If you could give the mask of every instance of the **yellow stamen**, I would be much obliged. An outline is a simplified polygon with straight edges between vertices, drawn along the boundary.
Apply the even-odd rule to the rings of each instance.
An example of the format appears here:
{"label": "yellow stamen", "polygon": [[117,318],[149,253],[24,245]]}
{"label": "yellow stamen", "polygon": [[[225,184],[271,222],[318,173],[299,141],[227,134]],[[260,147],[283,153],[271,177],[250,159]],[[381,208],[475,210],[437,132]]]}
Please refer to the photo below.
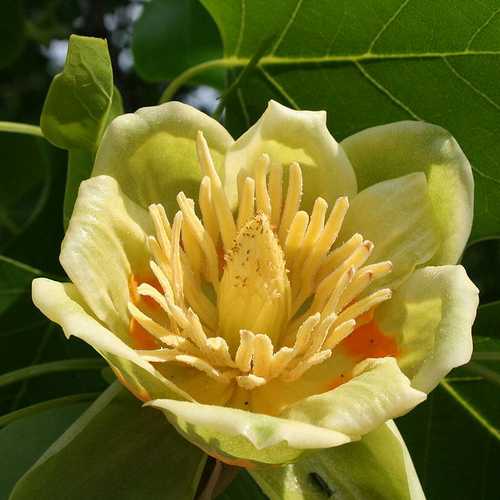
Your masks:
{"label": "yellow stamen", "polygon": [[218,175],[207,143],[201,131],[197,135],[197,150],[199,159],[203,174],[209,177],[211,182],[212,194],[214,207],[223,241],[225,248],[230,248],[236,232],[234,220],[222,184]]}
{"label": "yellow stamen", "polygon": [[257,210],[265,215],[270,219],[271,215],[271,200],[267,188],[266,176],[268,172],[270,161],[269,156],[264,154],[259,159],[256,165],[255,170],[256,199]]}
{"label": "yellow stamen", "polygon": [[272,212],[271,217],[271,225],[275,228],[279,227],[281,214],[283,190],[282,183],[283,185],[283,169],[281,164],[275,164],[271,167],[268,188],[270,197],[271,209]]}
{"label": "yellow stamen", "polygon": [[375,281],[391,273],[392,265],[389,261],[365,265],[373,250],[373,244],[357,233],[344,242],[336,242],[349,206],[347,197],[338,197],[330,211],[327,201],[317,197],[310,215],[300,209],[303,184],[301,167],[295,162],[288,166],[288,184],[285,195],[283,183],[283,165],[276,163],[266,154],[260,155],[250,175],[243,170],[238,177],[239,203],[237,213],[233,215],[204,136],[200,131],[197,136],[197,149],[202,176],[198,200],[200,217],[194,202],[181,192],[176,196],[179,208],[171,226],[163,206],[154,203],[149,208],[155,231],[148,239],[151,257],[150,268],[158,288],[144,282],[136,288],[136,296],[146,297],[158,310],[152,318],[132,296],[129,305],[130,317],[161,345],[160,349],[138,349],[139,356],[154,363],[177,363],[198,370],[214,381],[244,392],[256,389],[275,379],[292,383],[315,366],[335,356],[335,348],[362,323],[364,314],[392,296],[389,289],[373,289]]}
{"label": "yellow stamen", "polygon": [[278,232],[280,244],[283,246],[286,240],[290,226],[299,208],[302,195],[302,173],[299,164],[295,162],[289,166],[289,180],[287,194],[282,216],[280,227]]}
{"label": "yellow stamen", "polygon": [[254,214],[255,196],[255,181],[249,177],[245,179],[242,191],[240,201],[238,215],[237,225],[239,230],[246,224],[249,219],[253,218]]}

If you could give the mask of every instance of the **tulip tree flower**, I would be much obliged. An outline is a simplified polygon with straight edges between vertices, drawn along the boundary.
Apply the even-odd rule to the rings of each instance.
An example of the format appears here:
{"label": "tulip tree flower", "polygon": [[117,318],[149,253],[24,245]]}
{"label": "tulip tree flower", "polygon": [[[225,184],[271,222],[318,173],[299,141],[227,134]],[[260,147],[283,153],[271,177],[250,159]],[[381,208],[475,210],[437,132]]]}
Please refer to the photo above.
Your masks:
{"label": "tulip tree flower", "polygon": [[470,165],[455,140],[442,128],[419,122],[403,122],[367,129],[337,144],[327,129],[325,112],[295,111],[272,101],[258,122],[235,141],[219,123],[187,105],[173,102],[117,117],[108,128],[98,151],[92,177],[82,184],[59,258],[72,283],[60,283],[39,277],[33,284],[34,303],[69,336],[73,335],[92,345],[109,363],[119,380],[139,399],[160,410],[184,437],[217,459],[246,467],[255,463],[280,464],[295,460],[304,452],[334,447],[354,441],[419,404],[450,370],[469,361],[472,349],[471,330],[478,302],[478,292],[458,262],[470,232],[473,208],[473,182]]}

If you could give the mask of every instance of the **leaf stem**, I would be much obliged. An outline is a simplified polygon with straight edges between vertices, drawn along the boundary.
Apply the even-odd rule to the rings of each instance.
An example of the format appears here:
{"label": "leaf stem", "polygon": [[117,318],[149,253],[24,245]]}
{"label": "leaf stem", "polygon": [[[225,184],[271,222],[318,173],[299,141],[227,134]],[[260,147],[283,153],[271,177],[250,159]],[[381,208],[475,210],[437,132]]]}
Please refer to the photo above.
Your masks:
{"label": "leaf stem", "polygon": [[81,359],[75,359],[50,362],[30,366],[0,375],[0,387],[47,374],[60,372],[84,370],[98,370],[104,367],[105,363],[100,358],[83,358]]}
{"label": "leaf stem", "polygon": [[249,59],[227,58],[223,58],[221,59],[214,59],[191,67],[183,72],[173,80],[172,80],[163,93],[160,99],[160,103],[169,102],[181,86],[198,74],[214,68],[227,67],[244,66],[248,63]]}
{"label": "leaf stem", "polygon": [[0,121],[0,132],[20,133],[23,134],[32,135],[38,137],[44,138],[43,134],[40,127],[33,125],[18,122]]}
{"label": "leaf stem", "polygon": [[0,427],[6,426],[18,419],[33,415],[42,411],[85,401],[91,401],[97,398],[101,394],[98,392],[90,392],[88,393],[83,393],[52,399],[38,403],[32,405],[18,410],[13,411],[4,415],[0,416]]}

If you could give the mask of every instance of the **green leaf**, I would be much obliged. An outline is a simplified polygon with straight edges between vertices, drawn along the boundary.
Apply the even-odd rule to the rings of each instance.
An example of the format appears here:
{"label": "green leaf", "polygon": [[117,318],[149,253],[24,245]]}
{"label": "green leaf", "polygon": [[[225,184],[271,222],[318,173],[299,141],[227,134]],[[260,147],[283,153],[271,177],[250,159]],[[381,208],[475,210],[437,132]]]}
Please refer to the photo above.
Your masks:
{"label": "green leaf", "polygon": [[[196,0],[153,0],[145,4],[143,12],[134,27],[132,46],[135,64],[135,68],[141,77],[150,81],[159,81],[172,78],[189,67],[205,60],[219,57],[222,52],[222,46],[217,27],[204,7]],[[204,75],[202,81],[222,86],[223,82],[223,74],[220,70]]]}
{"label": "green leaf", "polygon": [[0,68],[6,67],[18,58],[24,47],[26,39],[22,0],[10,0],[2,3],[2,14],[0,17],[0,31],[1,35],[0,46]]}
{"label": "green leaf", "polygon": [[68,52],[63,72],[55,76],[49,89],[41,115],[41,126],[44,136],[55,145],[64,149],[83,149],[91,151],[95,150],[113,109],[113,74],[106,41],[102,39],[72,35],[69,42]]}
{"label": "green leaf", "polygon": [[263,55],[268,51],[275,39],[275,35],[263,40],[255,53],[244,68],[240,71],[237,77],[231,82],[220,96],[219,99],[219,103],[214,113],[214,117],[219,118],[226,105],[226,101],[231,97],[233,93],[237,91],[246,77],[254,70]]}
{"label": "green leaf", "polygon": [[119,384],[115,383],[50,447],[38,461],[18,482],[11,496],[11,500],[33,499],[42,500],[56,500],[66,498],[77,499],[108,499],[112,498],[129,499],[145,498],[153,500],[169,498],[181,500],[193,498],[207,457],[199,449],[186,442],[165,420],[161,413],[141,406],[140,402],[124,391]]}
{"label": "green leaf", "polygon": [[2,452],[0,456],[0,469],[2,473],[0,477],[0,498],[7,498],[19,478],[29,469],[52,442],[89,406],[85,403],[79,403],[60,408],[48,410],[19,420],[0,430],[0,448]]}
{"label": "green leaf", "polygon": [[[257,71],[243,82],[227,111],[229,129],[236,136],[259,117],[271,97],[293,108],[327,110],[330,128],[339,140],[367,127],[405,119],[420,119],[443,126],[453,134],[474,166],[476,186],[475,222],[472,239],[500,234],[500,184],[497,161],[500,154],[500,143],[494,140],[500,133],[500,99],[496,83],[500,76],[500,26],[497,2],[462,2],[459,7],[451,0],[411,2],[407,0],[375,0],[343,2],[310,2],[287,0],[272,3],[260,1],[253,2],[202,0],[219,27],[224,45],[224,57],[190,69],[171,85],[178,86],[208,67],[242,68],[246,66],[262,40],[276,32],[277,42],[260,61]],[[437,13],[446,12],[446,23],[441,22]]]}
{"label": "green leaf", "polygon": [[407,451],[396,428],[392,422],[388,422],[376,430],[364,436],[363,440],[328,449],[305,456],[299,462],[282,467],[261,467],[248,471],[271,500],[325,500],[332,498],[351,500],[360,499],[381,500],[424,499]]}
{"label": "green leaf", "polygon": [[[498,397],[500,378],[500,301],[480,306],[474,329],[474,353],[471,363],[455,370],[429,396],[428,400],[398,422],[412,455],[425,491],[429,498],[472,498],[484,500],[495,497],[497,493],[497,479],[496,468],[500,458],[500,401]],[[443,481],[443,477],[452,477],[454,481]],[[482,337],[478,334],[497,336],[493,338]]]}

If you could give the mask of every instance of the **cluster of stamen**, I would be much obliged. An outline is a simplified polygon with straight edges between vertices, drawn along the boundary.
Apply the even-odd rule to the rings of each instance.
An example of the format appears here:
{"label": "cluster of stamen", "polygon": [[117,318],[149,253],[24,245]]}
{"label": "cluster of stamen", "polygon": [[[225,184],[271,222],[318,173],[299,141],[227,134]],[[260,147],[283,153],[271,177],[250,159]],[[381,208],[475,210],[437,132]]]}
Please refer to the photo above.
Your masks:
{"label": "cluster of stamen", "polygon": [[391,297],[391,289],[368,290],[373,281],[391,272],[390,261],[365,265],[374,245],[357,234],[333,249],[349,206],[347,197],[337,198],[327,218],[328,204],[323,198],[316,199],[310,215],[300,209],[302,194],[302,171],[297,163],[290,164],[287,189],[284,193],[282,164],[272,164],[268,155],[261,155],[252,171],[239,176],[238,183],[238,210],[234,217],[203,134],[198,132],[197,150],[203,177],[200,187],[198,203],[201,217],[196,214],[194,201],[179,192],[177,199],[180,208],[170,224],[162,204],[148,207],[157,233],[149,237],[150,267],[159,287],[144,282],[137,287],[137,293],[152,300],[162,312],[164,319],[153,318],[131,300],[129,306],[130,316],[156,340],[159,349],[137,350],[144,359],[158,363],[177,362],[199,370],[222,384],[236,383],[243,389],[252,390],[274,379],[290,382],[296,380],[312,367],[330,358],[335,347],[354,331],[363,315]]}

